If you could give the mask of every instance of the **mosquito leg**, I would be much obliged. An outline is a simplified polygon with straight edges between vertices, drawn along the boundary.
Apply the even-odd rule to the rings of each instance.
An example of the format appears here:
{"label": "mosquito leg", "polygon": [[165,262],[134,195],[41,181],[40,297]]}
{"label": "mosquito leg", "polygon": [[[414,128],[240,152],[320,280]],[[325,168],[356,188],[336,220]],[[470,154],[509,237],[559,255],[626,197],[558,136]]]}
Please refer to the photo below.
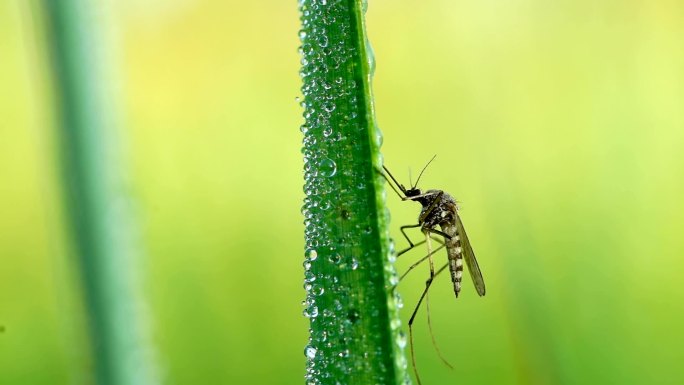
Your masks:
{"label": "mosquito leg", "polygon": [[[443,355],[437,344],[434,334],[431,321],[430,309],[429,298],[429,293],[427,293],[425,297],[426,306],[427,320],[429,331],[431,338],[433,346],[442,362],[451,369],[453,370],[453,366],[449,363]],[[447,265],[443,266],[438,273],[442,271]]]}
{"label": "mosquito leg", "polygon": [[[431,235],[432,240],[433,240],[437,242],[441,245],[444,245],[444,241],[436,237]],[[424,240],[419,242],[414,245],[414,248],[424,244],[427,242]],[[399,256],[404,253],[411,249],[407,249],[409,250],[403,250],[400,252],[399,252],[397,256]]]}
{"label": "mosquito leg", "polygon": [[[450,240],[452,237],[449,235],[439,230],[433,229],[428,229],[427,231],[441,236],[445,238],[444,239]],[[434,237],[433,239],[435,239]]]}
{"label": "mosquito leg", "polygon": [[397,257],[403,254],[412,249],[416,246],[411,240],[408,236],[405,231],[405,229],[412,228],[420,227],[421,225],[419,222],[418,224],[412,225],[406,225],[401,227],[400,229],[402,233],[409,243],[410,245],[409,247],[397,253]]}
{"label": "mosquito leg", "polygon": [[401,251],[397,253],[397,257],[398,257],[411,250],[416,247],[426,242],[422,241]]}
{"label": "mosquito leg", "polygon": [[[383,168],[387,175],[389,175],[392,180],[397,186],[401,186],[403,187],[396,179],[388,169],[383,164]],[[386,176],[385,177],[387,180]],[[384,176],[384,173],[383,174]],[[403,189],[402,190],[403,192]]]}
{"label": "mosquito leg", "polygon": [[423,234],[425,235],[425,240],[427,244],[428,252],[428,258],[430,270],[430,278],[434,277],[434,262],[432,258],[432,253],[433,255],[432,248],[431,239],[428,232],[427,231]]}
{"label": "mosquito leg", "polygon": [[379,171],[383,176],[390,186],[399,197],[403,200],[404,200],[405,196],[399,192],[395,186],[390,180],[384,172],[380,171]]}
{"label": "mosquito leg", "polygon": [[[400,277],[400,281],[412,270],[426,260],[432,255],[436,254],[436,253],[441,250],[446,246],[443,244],[429,254],[419,260],[410,266],[404,274]],[[420,243],[424,243],[424,241]]]}
{"label": "mosquito leg", "polygon": [[[435,241],[441,244],[444,244],[444,242],[443,240],[432,235],[430,237]],[[419,246],[427,242],[424,240],[423,240],[418,242],[413,246],[415,247]]]}
{"label": "mosquito leg", "polygon": [[417,369],[414,348],[412,326],[417,313],[423,300],[427,294],[433,281],[448,265],[448,263],[441,268],[432,276],[426,281],[426,286],[408,322],[409,330],[410,351],[411,355],[413,369],[418,385],[422,385]]}
{"label": "mosquito leg", "polygon": [[[438,251],[442,250],[445,246],[444,242],[436,237],[430,236],[432,239],[440,244],[440,246],[427,255],[411,265],[401,276],[400,281],[411,271],[419,265],[426,260],[432,255],[436,254]],[[426,243],[426,240],[420,242],[415,245],[416,247]]]}
{"label": "mosquito leg", "polygon": [[430,238],[435,241],[441,244],[442,245],[446,244],[442,241],[442,240],[431,235]]}
{"label": "mosquito leg", "polygon": [[[436,254],[438,251],[442,250],[445,246],[444,242],[436,237],[430,236],[432,239],[440,244],[440,246],[429,254],[421,259],[410,266],[407,270],[399,279],[400,282],[404,277],[412,270],[427,259],[432,255]],[[414,247],[419,246],[427,242],[424,240],[417,243]],[[399,255],[404,252],[409,250],[403,250]],[[393,291],[396,287],[396,284],[393,289]]]}

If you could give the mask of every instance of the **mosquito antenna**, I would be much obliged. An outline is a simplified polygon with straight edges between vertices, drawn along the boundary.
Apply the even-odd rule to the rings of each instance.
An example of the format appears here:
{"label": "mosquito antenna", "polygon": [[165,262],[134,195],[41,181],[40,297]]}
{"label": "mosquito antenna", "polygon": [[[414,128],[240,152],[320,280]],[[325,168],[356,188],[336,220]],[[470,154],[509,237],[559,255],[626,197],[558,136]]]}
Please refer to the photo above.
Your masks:
{"label": "mosquito antenna", "polygon": [[[389,170],[383,165],[383,170],[384,168],[385,173],[382,173],[383,176],[387,181],[393,190],[403,199],[406,194],[406,190],[404,186],[399,183],[398,182],[393,176]],[[404,195],[403,195],[395,188],[394,183],[397,186],[400,191],[404,193]],[[387,177],[388,174],[391,178],[391,182]],[[393,180],[394,184],[392,183]],[[385,175],[386,172],[387,175]]]}
{"label": "mosquito antenna", "polygon": [[409,181],[410,187],[411,185],[413,189],[412,176],[412,174],[410,166],[408,170],[409,177]]}
{"label": "mosquito antenna", "polygon": [[423,173],[430,164],[436,157],[436,155],[434,155],[431,159],[424,167],[421,171],[415,185],[412,185],[412,188],[415,188],[418,184],[419,181],[422,176]]}

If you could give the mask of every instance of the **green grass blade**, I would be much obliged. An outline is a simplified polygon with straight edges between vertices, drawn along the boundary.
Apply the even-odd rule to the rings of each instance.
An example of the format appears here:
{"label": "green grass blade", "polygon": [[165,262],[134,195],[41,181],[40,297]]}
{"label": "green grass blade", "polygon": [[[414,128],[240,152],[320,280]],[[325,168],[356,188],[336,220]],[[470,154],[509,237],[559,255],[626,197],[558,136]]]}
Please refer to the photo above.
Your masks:
{"label": "green grass blade", "polygon": [[397,277],[392,265],[384,198],[383,178],[379,172],[382,162],[379,150],[381,136],[375,122],[370,81],[374,61],[366,38],[364,22],[365,2],[355,0],[327,1],[302,0],[300,4],[301,20],[303,100],[305,123],[301,128],[304,134],[305,184],[304,212],[306,241],[305,278],[306,299],[304,313],[310,320],[310,339],[306,348],[308,384],[390,384],[409,383],[404,352],[405,336],[400,332],[396,297],[390,293]]}
{"label": "green grass blade", "polygon": [[129,215],[129,202],[122,193],[124,186],[110,112],[104,99],[112,96],[107,90],[100,54],[107,51],[97,37],[101,31],[89,11],[90,2],[71,0],[54,1],[46,0],[42,2],[51,54],[61,150],[61,166],[67,218],[72,233],[73,245],[81,278],[89,326],[96,383],[100,385],[115,384],[155,384],[153,369],[139,320],[140,304],[133,273],[135,251],[131,244],[131,221]]}

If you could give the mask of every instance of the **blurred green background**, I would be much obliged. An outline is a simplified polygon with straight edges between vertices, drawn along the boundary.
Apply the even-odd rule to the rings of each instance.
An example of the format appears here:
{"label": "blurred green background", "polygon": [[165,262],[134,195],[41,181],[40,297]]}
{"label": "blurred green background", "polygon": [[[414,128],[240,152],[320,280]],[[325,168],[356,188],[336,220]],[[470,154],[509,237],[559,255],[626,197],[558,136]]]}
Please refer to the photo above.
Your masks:
{"label": "blurred green background", "polygon": [[[443,188],[462,202],[462,216],[487,281],[487,297],[478,298],[469,282],[456,302],[446,275],[435,285],[431,296],[432,320],[439,345],[456,369],[452,371],[442,365],[432,348],[423,313],[416,324],[416,352],[424,384],[684,384],[684,236],[684,48],[684,4],[674,1],[408,1],[370,0],[367,23],[377,62],[374,84],[376,113],[384,135],[385,163],[406,182],[410,166],[415,173],[434,154],[439,155],[421,180],[422,188]],[[116,76],[112,106],[117,112],[136,218],[147,314],[160,374],[163,384],[290,384],[303,382],[307,320],[301,315],[303,249],[301,147],[297,37],[299,25],[296,1],[127,1],[94,3],[109,43],[107,61]],[[88,384],[91,364],[83,330],[84,318],[66,232],[57,165],[50,67],[37,3],[0,1],[0,304],[0,384]],[[418,206],[400,201],[388,192],[397,249],[405,246],[397,227],[415,222]],[[401,283],[405,321],[424,284],[427,271],[422,268]],[[399,259],[400,272],[422,255],[418,250]]]}

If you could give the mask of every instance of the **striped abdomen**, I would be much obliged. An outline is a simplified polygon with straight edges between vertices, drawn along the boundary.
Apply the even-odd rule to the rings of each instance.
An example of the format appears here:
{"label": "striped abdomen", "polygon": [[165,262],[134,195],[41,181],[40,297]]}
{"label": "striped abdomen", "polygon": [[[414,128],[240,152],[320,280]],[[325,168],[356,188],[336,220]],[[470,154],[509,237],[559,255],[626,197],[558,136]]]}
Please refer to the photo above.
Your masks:
{"label": "striped abdomen", "polygon": [[449,267],[456,297],[458,297],[461,287],[461,281],[463,273],[463,254],[460,237],[455,224],[442,224],[441,227],[442,231],[451,237],[450,239],[445,239],[445,243],[449,261]]}

